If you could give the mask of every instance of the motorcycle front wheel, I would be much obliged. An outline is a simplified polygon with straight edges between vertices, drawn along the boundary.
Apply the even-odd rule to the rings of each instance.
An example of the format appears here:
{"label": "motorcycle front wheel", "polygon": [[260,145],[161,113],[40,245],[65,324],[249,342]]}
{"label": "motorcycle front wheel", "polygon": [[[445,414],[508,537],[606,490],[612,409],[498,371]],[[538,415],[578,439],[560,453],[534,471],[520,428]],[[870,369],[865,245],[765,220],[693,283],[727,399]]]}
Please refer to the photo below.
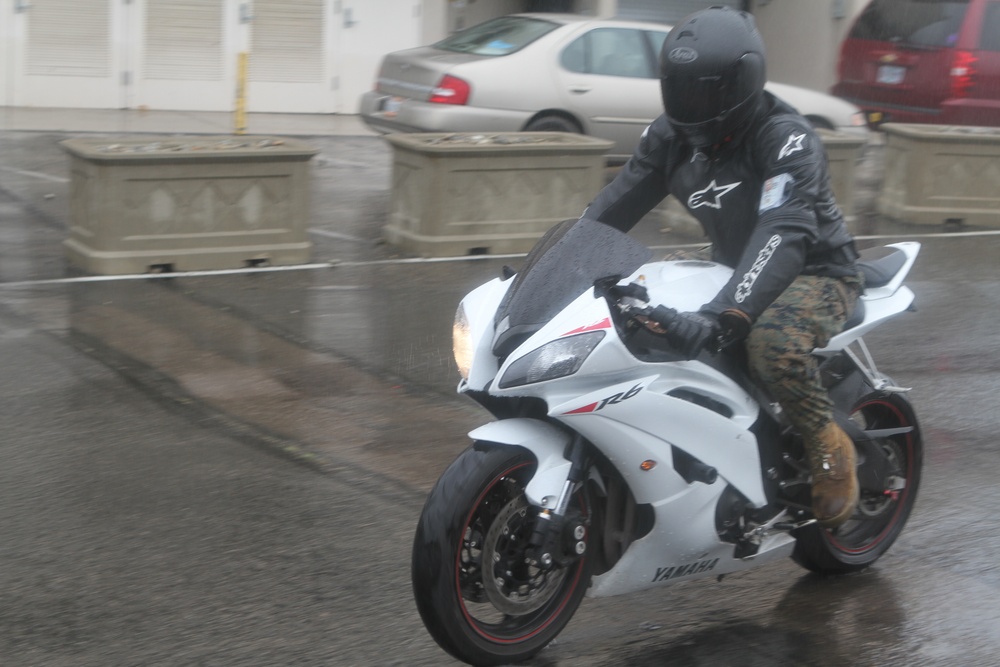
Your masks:
{"label": "motorcycle front wheel", "polygon": [[909,432],[878,439],[874,444],[881,449],[888,462],[888,468],[882,478],[882,488],[878,491],[863,491],[853,516],[841,526],[829,530],[813,525],[798,532],[793,558],[798,564],[814,572],[825,574],[842,574],[864,569],[881,557],[899,536],[914,506],[921,477],[923,454],[922,436],[914,411],[909,401],[901,394],[870,393],[857,399],[851,417],[864,430],[910,428]]}
{"label": "motorcycle front wheel", "polygon": [[[499,665],[526,660],[541,651],[566,625],[582,601],[590,580],[590,559],[585,555],[565,565],[543,570],[531,563],[525,552],[536,521],[537,510],[528,505],[524,491],[537,466],[533,455],[523,448],[480,442],[476,442],[450,465],[431,492],[425,504],[414,538],[411,572],[415,601],[425,626],[438,644],[454,657],[473,665]],[[571,510],[584,513],[580,496],[571,503]]]}

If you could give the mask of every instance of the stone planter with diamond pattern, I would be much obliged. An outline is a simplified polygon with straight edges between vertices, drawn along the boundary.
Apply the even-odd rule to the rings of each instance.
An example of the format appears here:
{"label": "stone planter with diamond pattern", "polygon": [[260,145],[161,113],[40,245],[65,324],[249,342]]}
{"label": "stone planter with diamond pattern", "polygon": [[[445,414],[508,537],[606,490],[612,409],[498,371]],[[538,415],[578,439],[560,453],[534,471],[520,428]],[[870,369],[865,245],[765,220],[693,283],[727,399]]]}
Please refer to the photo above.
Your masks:
{"label": "stone planter with diamond pattern", "polygon": [[562,220],[578,217],[604,184],[605,156],[613,143],[583,135],[562,133],[443,134],[438,133],[387,135],[393,154],[390,219],[382,232],[387,242],[412,255],[431,256],[520,253],[529,250],[545,231]]}
{"label": "stone planter with diamond pattern", "polygon": [[930,225],[966,225],[1000,227],[1000,128],[903,124],[886,124],[882,126],[886,138],[884,179],[877,201],[878,212],[891,218],[911,223]]}
{"label": "stone planter with diamond pattern", "polygon": [[70,264],[89,273],[114,274],[239,268],[248,266],[300,264],[309,261],[311,248],[306,229],[309,213],[310,178],[309,161],[318,151],[301,141],[275,137],[244,136],[192,136],[150,139],[69,139],[60,144],[70,156],[70,233],[65,245]]}

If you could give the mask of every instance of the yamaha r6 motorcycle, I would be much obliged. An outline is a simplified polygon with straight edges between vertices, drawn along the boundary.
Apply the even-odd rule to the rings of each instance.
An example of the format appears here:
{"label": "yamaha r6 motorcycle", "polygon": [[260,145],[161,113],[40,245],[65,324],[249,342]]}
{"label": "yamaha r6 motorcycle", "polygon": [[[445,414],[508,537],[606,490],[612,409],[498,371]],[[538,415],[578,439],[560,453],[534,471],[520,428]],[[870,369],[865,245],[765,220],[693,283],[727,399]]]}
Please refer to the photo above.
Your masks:
{"label": "yamaha r6 motorcycle", "polygon": [[[469,434],[475,442],[451,464],[430,493],[417,528],[412,555],[412,580],[417,607],[429,632],[448,653],[471,664],[494,665],[525,660],[540,651],[562,630],[585,596],[609,596],[747,569],[787,556],[816,573],[846,573],[863,569],[878,559],[899,536],[915,502],[922,466],[922,438],[913,409],[902,388],[878,371],[860,336],[910,307],[915,295],[902,283],[919,251],[918,243],[899,243],[861,253],[867,288],[843,332],[814,352],[822,361],[822,379],[837,407],[837,419],[856,445],[861,499],[853,517],[833,531],[820,528],[810,513],[810,476],[801,442],[772,401],[748,379],[739,344],[686,361],[672,348],[669,335],[653,334],[646,326],[656,304],[691,312],[710,300],[730,279],[731,268],[700,261],[650,262],[651,252],[629,236],[601,223],[584,220],[559,224],[534,247],[522,271],[481,285],[462,300],[454,325],[455,355],[462,377],[458,390],[479,402],[497,418]],[[671,311],[659,308],[657,323],[669,333]]]}

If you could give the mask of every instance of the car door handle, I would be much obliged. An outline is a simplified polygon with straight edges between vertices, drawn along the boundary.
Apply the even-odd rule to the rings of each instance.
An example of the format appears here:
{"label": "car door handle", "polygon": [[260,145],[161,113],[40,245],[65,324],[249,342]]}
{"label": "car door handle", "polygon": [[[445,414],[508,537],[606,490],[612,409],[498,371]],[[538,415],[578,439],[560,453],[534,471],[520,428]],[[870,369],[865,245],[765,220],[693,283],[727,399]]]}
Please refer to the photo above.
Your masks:
{"label": "car door handle", "polygon": [[570,92],[577,94],[581,94],[589,92],[592,88],[591,86],[583,85],[576,85],[570,87]]}

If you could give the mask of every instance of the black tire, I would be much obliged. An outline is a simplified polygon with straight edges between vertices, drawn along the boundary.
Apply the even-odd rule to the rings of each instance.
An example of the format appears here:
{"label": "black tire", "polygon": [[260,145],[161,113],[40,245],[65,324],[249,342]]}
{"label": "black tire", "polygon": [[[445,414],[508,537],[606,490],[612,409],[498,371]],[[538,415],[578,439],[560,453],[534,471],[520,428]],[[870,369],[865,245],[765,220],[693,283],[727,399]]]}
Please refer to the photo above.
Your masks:
{"label": "black tire", "polygon": [[[865,430],[913,427],[911,432],[880,439],[875,442],[888,457],[891,466],[884,490],[881,494],[862,491],[858,508],[849,520],[838,528],[829,530],[813,525],[798,532],[793,558],[799,565],[820,574],[842,574],[859,571],[871,565],[887,551],[902,531],[915,503],[921,477],[923,446],[921,432],[912,406],[903,395],[871,393],[857,400],[851,417]],[[894,490],[893,477],[904,482],[903,489]]]}
{"label": "black tire", "polygon": [[533,119],[525,126],[524,131],[531,132],[563,132],[579,134],[582,133],[582,128],[572,120],[563,116],[555,115],[543,115]]}
{"label": "black tire", "polygon": [[[472,665],[498,665],[526,660],[539,652],[561,631],[577,609],[587,589],[591,574],[590,559],[585,556],[565,567],[543,572],[526,564],[522,553],[536,519],[524,499],[524,488],[537,466],[534,457],[523,448],[477,442],[453,462],[430,492],[418,525],[413,546],[411,575],[416,603],[426,628],[441,647],[453,656]],[[488,571],[482,568],[482,556],[491,550],[499,560]],[[521,600],[525,591],[535,594]],[[502,612],[496,605],[507,607]]]}

